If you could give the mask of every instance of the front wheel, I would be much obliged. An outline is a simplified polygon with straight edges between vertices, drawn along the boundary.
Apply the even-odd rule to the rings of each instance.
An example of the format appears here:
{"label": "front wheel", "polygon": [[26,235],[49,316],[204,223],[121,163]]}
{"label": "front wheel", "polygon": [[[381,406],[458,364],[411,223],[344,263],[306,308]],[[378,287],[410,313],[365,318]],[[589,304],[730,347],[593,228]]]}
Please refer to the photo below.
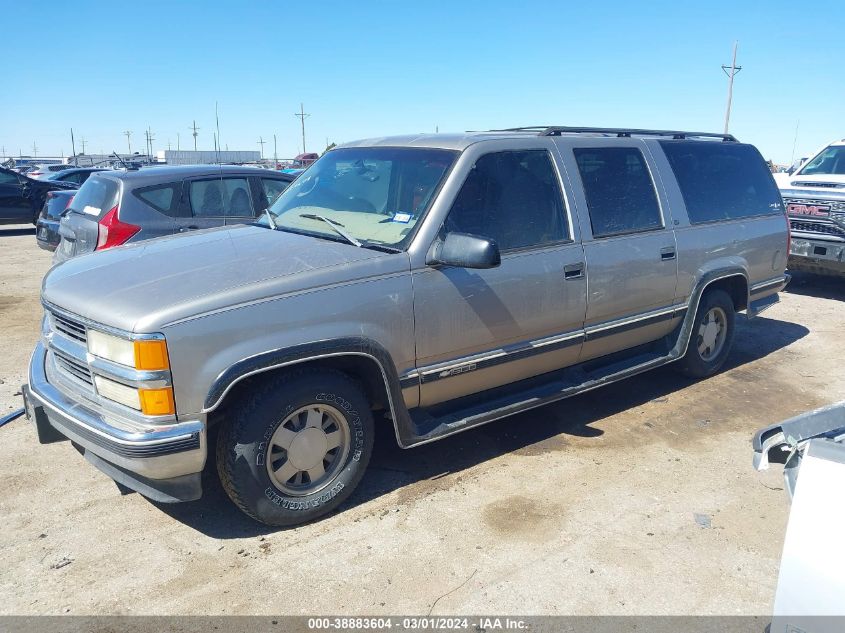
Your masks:
{"label": "front wheel", "polygon": [[266,384],[259,391],[246,395],[231,408],[235,413],[218,436],[217,453],[218,472],[224,489],[239,508],[254,519],[271,526],[292,526],[316,519],[334,510],[349,496],[362,478],[372,452],[373,440],[373,421],[368,402],[355,382],[345,374],[329,370],[305,370],[285,375]]}
{"label": "front wheel", "polygon": [[735,311],[733,301],[727,293],[721,290],[711,290],[706,293],[699,304],[685,356],[681,359],[679,365],[682,372],[691,377],[707,377],[717,372],[722,367],[728,356],[733,343],[735,332]]}

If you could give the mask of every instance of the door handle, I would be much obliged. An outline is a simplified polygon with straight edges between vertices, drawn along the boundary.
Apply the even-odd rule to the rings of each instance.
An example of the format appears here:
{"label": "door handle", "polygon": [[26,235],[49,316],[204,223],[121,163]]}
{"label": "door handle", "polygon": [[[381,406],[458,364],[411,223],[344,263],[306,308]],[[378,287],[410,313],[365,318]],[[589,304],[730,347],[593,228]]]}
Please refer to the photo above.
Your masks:
{"label": "door handle", "polygon": [[668,247],[661,249],[660,253],[662,261],[670,261],[676,259],[676,251],[675,247]]}
{"label": "door handle", "polygon": [[183,226],[179,227],[179,232],[183,232],[191,230],[198,230],[199,228],[200,227],[194,225],[191,225],[187,226]]}
{"label": "door handle", "polygon": [[568,280],[579,279],[584,277],[584,263],[577,263],[564,266],[564,278]]}

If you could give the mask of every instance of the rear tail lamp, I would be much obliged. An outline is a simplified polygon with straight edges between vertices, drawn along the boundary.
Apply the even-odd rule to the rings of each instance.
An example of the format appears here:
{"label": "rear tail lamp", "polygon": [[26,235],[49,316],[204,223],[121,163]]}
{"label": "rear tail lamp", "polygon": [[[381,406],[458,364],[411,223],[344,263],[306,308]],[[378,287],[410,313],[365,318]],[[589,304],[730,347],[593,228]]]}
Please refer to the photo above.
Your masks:
{"label": "rear tail lamp", "polygon": [[75,196],[69,196],[68,200],[66,204],[65,209],[69,208]]}
{"label": "rear tail lamp", "polygon": [[101,250],[124,244],[127,241],[139,231],[141,227],[131,224],[123,222],[118,218],[118,207],[115,206],[98,221],[98,240],[95,250]]}

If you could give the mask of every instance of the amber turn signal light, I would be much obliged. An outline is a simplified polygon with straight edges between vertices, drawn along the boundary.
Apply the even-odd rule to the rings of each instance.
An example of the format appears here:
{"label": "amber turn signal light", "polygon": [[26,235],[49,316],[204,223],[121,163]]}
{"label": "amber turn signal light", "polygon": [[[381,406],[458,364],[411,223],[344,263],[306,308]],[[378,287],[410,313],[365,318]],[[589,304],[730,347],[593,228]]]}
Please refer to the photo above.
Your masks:
{"label": "amber turn signal light", "polygon": [[175,414],[175,405],[172,387],[157,389],[138,389],[142,413],[149,416],[171,415]]}
{"label": "amber turn signal light", "polygon": [[169,369],[169,362],[166,342],[163,340],[134,340],[135,368],[141,370],[164,370]]}

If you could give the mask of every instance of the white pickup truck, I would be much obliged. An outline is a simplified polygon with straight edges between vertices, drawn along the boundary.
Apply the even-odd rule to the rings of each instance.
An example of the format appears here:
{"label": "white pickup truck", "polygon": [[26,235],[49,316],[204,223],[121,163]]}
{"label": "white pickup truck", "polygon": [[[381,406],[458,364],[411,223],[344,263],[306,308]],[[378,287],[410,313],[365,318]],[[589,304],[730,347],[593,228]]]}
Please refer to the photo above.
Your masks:
{"label": "white pickup truck", "polygon": [[845,138],[828,144],[791,174],[775,174],[775,179],[780,189],[790,222],[791,242],[788,264],[789,269],[829,275],[845,276]]}

